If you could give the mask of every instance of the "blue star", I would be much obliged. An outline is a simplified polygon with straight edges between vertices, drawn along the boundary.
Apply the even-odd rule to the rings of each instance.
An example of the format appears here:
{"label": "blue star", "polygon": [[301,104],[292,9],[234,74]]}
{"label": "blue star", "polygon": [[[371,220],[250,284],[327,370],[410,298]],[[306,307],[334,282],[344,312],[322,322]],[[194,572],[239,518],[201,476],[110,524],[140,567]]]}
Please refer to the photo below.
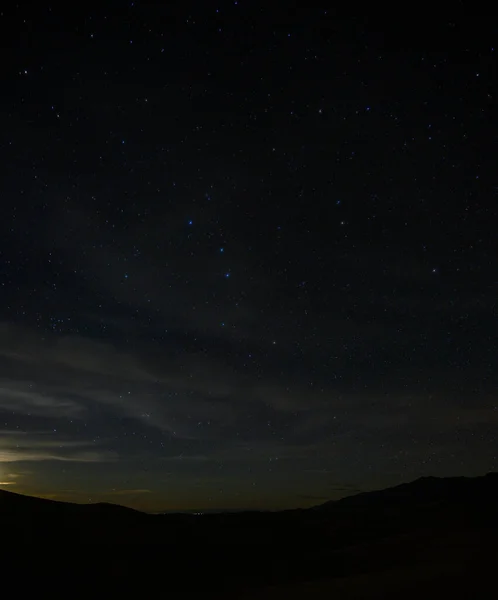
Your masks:
{"label": "blue star", "polygon": [[225,274],[225,278],[229,278],[230,277],[230,273],[228,272],[226,273]]}
{"label": "blue star", "polygon": [[193,221],[191,220],[189,220],[188,223],[188,225],[191,225],[189,226],[193,225]]}
{"label": "blue star", "polygon": [[220,249],[220,253],[223,253],[224,252],[224,248],[222,246]]}

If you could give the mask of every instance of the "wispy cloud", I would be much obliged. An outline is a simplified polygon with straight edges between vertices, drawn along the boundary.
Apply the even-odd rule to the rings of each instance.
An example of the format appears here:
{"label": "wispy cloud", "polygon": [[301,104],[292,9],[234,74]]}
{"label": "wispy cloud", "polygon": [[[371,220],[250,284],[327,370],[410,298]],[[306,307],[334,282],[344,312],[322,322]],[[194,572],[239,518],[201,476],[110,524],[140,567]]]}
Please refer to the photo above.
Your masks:
{"label": "wispy cloud", "polygon": [[96,451],[79,452],[68,455],[59,454],[54,452],[32,451],[17,450],[0,450],[0,463],[5,462],[20,462],[51,461],[76,462],[90,463],[111,462],[117,460],[116,453],[104,451],[100,452]]}
{"label": "wispy cloud", "polygon": [[29,434],[19,431],[0,431],[0,463],[28,462],[49,461],[80,462],[91,463],[117,461],[117,453],[101,449],[93,441],[85,440],[80,441],[54,438],[50,439],[47,435],[55,435],[44,432],[33,432]]}
{"label": "wispy cloud", "polygon": [[[419,389],[408,394],[405,386],[396,386],[386,378],[386,390],[353,389],[336,380],[333,372],[328,381],[299,377],[283,380],[269,368],[263,377],[255,377],[242,368],[235,369],[215,355],[188,349],[182,352],[162,353],[137,344],[120,353],[115,345],[73,335],[41,337],[36,331],[0,322],[0,413],[6,428],[0,436],[0,461],[5,463],[50,461],[92,463],[122,460],[142,453],[177,470],[197,471],[220,463],[235,471],[236,463],[274,470],[292,462],[302,467],[302,473],[325,461],[331,470],[354,459],[361,470],[370,460],[387,461],[407,455],[407,439],[415,461],[422,451],[415,441],[424,436],[438,441],[442,458],[449,439],[464,427],[498,426],[496,402],[491,394],[480,394],[478,405],[461,390],[450,393],[443,385],[440,392],[435,383],[430,393]],[[379,447],[380,437],[389,444]]]}
{"label": "wispy cloud", "polygon": [[19,482],[16,481],[22,476],[18,473],[15,473],[10,472],[6,473],[0,473],[0,479],[2,480],[0,483],[1,486],[15,485]]}
{"label": "wispy cloud", "polygon": [[0,410],[19,412],[35,416],[70,417],[77,417],[82,415],[86,410],[84,406],[64,397],[57,397],[51,394],[50,391],[40,391],[34,384],[15,381],[4,380],[0,380]]}
{"label": "wispy cloud", "polygon": [[108,492],[109,495],[122,496],[140,495],[143,494],[151,494],[152,492],[151,490],[147,489],[122,489],[120,490],[112,490]]}
{"label": "wispy cloud", "polygon": [[297,495],[296,497],[303,500],[307,500],[315,502],[324,502],[330,499],[329,497],[325,496],[304,495]]}
{"label": "wispy cloud", "polygon": [[42,340],[34,331],[4,323],[0,326],[0,356],[9,360],[9,374],[0,379],[0,411],[14,411],[21,415],[55,419],[67,418],[85,420],[95,408],[103,408],[111,413],[140,421],[143,425],[171,433],[178,439],[195,439],[219,437],[230,438],[247,418],[247,413],[259,415],[264,423],[264,413],[277,412],[310,411],[322,401],[319,393],[306,389],[289,391],[277,383],[254,387],[244,373],[236,371],[222,362],[197,352],[184,352],[181,357],[166,357],[137,350],[136,354],[118,352],[113,345],[73,336],[48,336]]}

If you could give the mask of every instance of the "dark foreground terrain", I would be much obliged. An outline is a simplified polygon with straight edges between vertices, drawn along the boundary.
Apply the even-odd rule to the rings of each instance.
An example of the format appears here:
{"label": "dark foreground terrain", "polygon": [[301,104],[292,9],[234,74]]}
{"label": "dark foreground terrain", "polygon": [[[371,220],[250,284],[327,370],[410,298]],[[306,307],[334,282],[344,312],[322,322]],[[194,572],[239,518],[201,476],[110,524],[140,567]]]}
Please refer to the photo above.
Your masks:
{"label": "dark foreground terrain", "polygon": [[110,596],[176,598],[381,598],[495,598],[498,582],[498,472],[475,478],[425,478],[393,488],[357,495],[311,509],[268,513],[249,513],[201,515],[149,515],[109,504],[79,505],[32,498],[0,490],[0,533],[4,552],[8,552],[8,562],[3,563],[2,578],[11,585],[14,579],[19,591],[35,588],[66,597]]}

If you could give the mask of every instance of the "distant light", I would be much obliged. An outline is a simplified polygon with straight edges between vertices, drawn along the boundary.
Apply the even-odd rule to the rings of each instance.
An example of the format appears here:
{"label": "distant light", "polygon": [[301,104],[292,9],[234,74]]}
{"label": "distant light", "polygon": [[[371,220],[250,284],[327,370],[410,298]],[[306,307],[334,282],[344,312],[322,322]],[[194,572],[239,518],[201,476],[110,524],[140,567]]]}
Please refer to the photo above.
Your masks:
{"label": "distant light", "polygon": [[193,221],[191,220],[189,220],[188,223],[188,225],[193,225]]}
{"label": "distant light", "polygon": [[222,253],[224,252],[224,248],[222,246],[220,249],[221,254]]}

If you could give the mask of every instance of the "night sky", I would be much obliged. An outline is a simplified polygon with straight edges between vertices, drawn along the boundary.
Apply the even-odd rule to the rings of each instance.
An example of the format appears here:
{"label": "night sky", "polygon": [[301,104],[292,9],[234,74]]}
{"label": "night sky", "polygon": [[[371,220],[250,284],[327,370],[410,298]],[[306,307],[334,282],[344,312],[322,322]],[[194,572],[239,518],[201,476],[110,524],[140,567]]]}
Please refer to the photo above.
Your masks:
{"label": "night sky", "polygon": [[80,502],[110,501],[153,511],[172,510],[305,507],[362,490],[384,487],[428,475],[479,475],[498,468],[498,336],[496,299],[498,294],[496,60],[498,37],[487,19],[408,17],[338,19],[333,12],[285,2],[119,2],[18,5],[0,13],[3,54],[0,105],[0,485],[12,491]]}

